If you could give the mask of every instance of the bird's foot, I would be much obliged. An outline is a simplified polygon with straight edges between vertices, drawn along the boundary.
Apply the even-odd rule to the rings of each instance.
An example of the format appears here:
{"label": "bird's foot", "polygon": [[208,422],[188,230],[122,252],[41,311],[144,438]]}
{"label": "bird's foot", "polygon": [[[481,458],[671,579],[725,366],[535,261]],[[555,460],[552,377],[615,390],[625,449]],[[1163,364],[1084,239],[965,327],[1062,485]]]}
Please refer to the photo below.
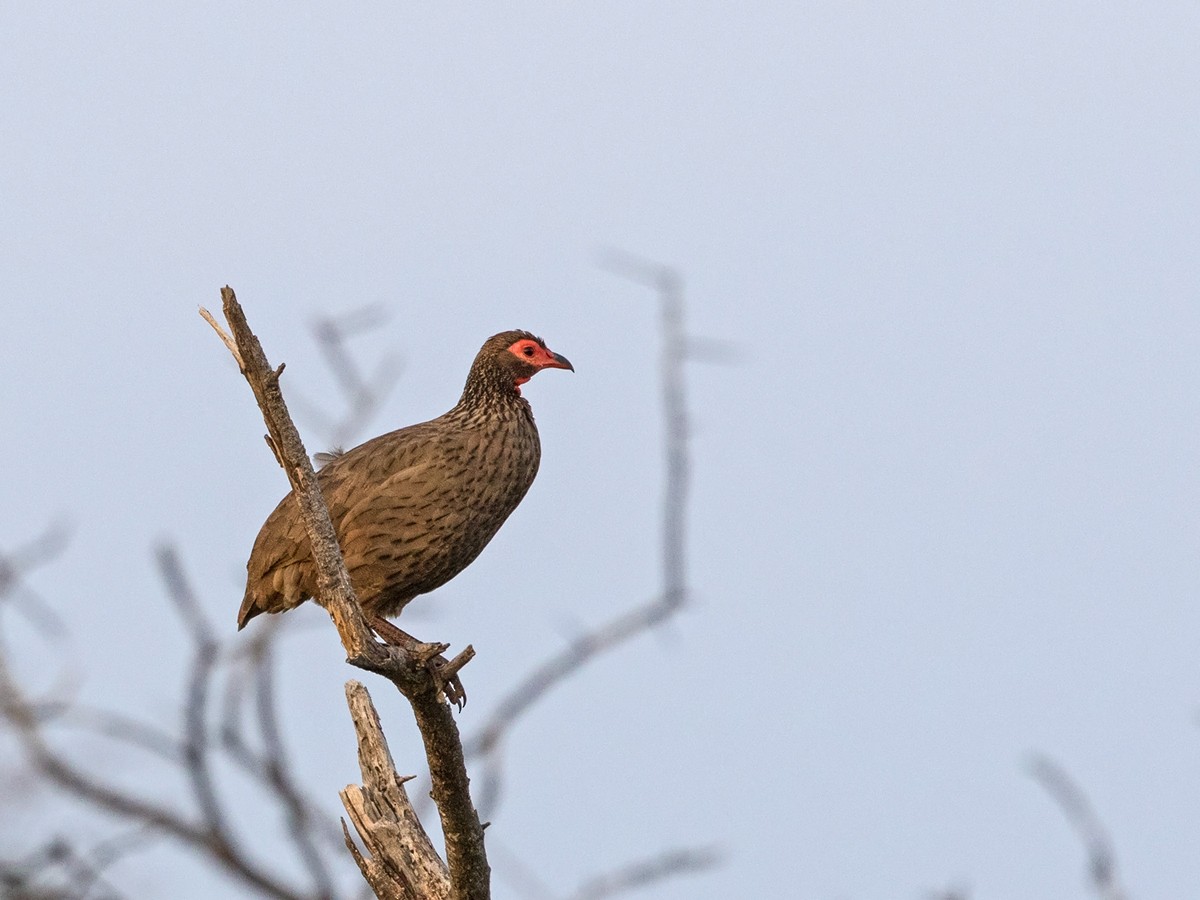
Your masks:
{"label": "bird's foot", "polygon": [[440,654],[430,661],[434,677],[440,691],[461,711],[465,706],[467,695],[457,673],[475,656],[473,645],[468,645],[461,652],[452,659],[448,661]]}
{"label": "bird's foot", "polygon": [[414,656],[427,667],[433,676],[438,692],[443,695],[461,711],[466,704],[466,692],[457,673],[476,655],[473,647],[469,645],[450,661],[441,654],[449,648],[448,644],[422,642],[381,616],[371,615],[368,620],[375,633],[388,644],[401,647]]}

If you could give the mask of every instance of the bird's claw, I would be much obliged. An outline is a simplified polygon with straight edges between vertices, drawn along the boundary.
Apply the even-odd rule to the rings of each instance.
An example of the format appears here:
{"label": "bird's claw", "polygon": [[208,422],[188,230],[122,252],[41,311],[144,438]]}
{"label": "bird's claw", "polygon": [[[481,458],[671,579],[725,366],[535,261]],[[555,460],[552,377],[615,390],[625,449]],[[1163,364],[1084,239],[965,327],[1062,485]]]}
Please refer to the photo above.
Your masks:
{"label": "bird's claw", "polygon": [[386,643],[401,647],[411,654],[430,671],[439,694],[444,696],[461,711],[465,705],[467,694],[457,673],[476,655],[473,647],[469,645],[451,660],[447,660],[442,654],[450,648],[448,643],[428,643],[420,641],[382,617],[376,615],[370,617],[370,624],[375,631]]}
{"label": "bird's claw", "polygon": [[465,706],[467,697],[465,689],[457,675],[443,676],[440,671],[447,663],[444,657],[439,657],[431,667],[435,682],[439,689],[439,699],[443,696],[461,712]]}
{"label": "bird's claw", "polygon": [[457,673],[474,657],[475,653],[473,646],[469,645],[452,659],[448,661],[440,654],[429,662],[440,692],[461,711],[465,706],[467,695]]}

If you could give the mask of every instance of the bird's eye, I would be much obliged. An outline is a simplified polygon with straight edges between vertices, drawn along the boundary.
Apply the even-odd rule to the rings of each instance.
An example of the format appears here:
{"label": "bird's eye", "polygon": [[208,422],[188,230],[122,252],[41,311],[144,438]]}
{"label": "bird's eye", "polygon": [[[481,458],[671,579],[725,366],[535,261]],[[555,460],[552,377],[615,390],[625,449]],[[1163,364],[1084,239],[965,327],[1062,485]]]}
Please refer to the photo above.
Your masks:
{"label": "bird's eye", "polygon": [[531,358],[534,354],[534,350],[532,346],[526,345],[523,350],[524,355]]}

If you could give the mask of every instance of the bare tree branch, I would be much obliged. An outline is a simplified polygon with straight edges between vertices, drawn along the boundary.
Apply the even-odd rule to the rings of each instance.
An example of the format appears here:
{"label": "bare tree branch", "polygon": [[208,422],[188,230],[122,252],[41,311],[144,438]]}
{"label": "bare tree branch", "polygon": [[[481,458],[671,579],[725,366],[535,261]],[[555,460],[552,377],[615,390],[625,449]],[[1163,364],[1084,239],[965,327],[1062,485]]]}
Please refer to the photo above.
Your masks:
{"label": "bare tree branch", "polygon": [[346,683],[346,695],[358,737],[359,761],[363,786],[349,785],[341,793],[343,803],[360,838],[366,846],[369,856],[361,855],[347,831],[344,837],[363,875],[378,897],[396,900],[447,900],[450,896],[450,879],[445,865],[437,854],[409,801],[403,784],[407,780],[397,774],[376,710],[366,689],[361,683],[352,680]]}
{"label": "bare tree branch", "polygon": [[224,313],[233,336],[228,341],[210,313],[202,309],[201,313],[227,344],[233,340],[242,373],[252,388],[268,429],[268,439],[292,486],[311,545],[319,583],[319,601],[332,618],[350,660],[357,664],[385,666],[389,657],[372,638],[349,581],[321,490],[297,429],[291,419],[279,385],[279,379],[284,367],[273,369],[269,364],[258,340],[251,330],[231,288],[222,288]]}
{"label": "bare tree branch", "polygon": [[690,422],[687,408],[684,366],[689,354],[690,342],[685,330],[682,279],[674,269],[629,254],[611,251],[602,259],[602,265],[617,274],[656,290],[658,296],[662,345],[660,360],[660,371],[666,447],[666,478],[662,504],[662,522],[661,537],[663,581],[662,601],[683,605],[686,597],[686,524],[688,492],[691,469],[689,450]]}
{"label": "bare tree branch", "polygon": [[[45,844],[39,863],[53,857],[54,881],[29,880],[15,865],[0,861],[0,888],[19,876],[37,896],[117,897],[101,873],[115,859],[165,834],[200,852],[244,884],[267,896],[311,900],[334,898],[335,885],[320,847],[340,846],[343,838],[291,776],[279,723],[272,650],[279,631],[268,624],[232,651],[224,649],[186,578],[176,550],[163,545],[155,554],[169,596],[186,628],[193,649],[183,705],[182,737],[132,717],[63,701],[32,701],[22,695],[0,646],[0,709],[37,772],[47,781],[88,805],[135,824],[135,828],[83,852],[61,839]],[[283,405],[278,370],[270,369],[229,288],[222,292],[232,336],[204,311],[252,385],[268,426],[267,442],[295,488],[322,577],[321,595],[353,664],[386,676],[409,698],[424,741],[446,844],[449,872],[429,847],[442,873],[442,893],[432,892],[413,878],[395,880],[396,897],[452,896],[458,900],[488,897],[489,874],[479,819],[467,790],[464,756],[455,721],[439,690],[447,677],[474,654],[470,647],[432,672],[428,663],[444,644],[380,645],[370,635],[349,585],[336,543],[321,540],[321,518],[333,534],[308,458]],[[683,338],[682,286],[672,271],[646,263],[662,304],[664,417],[667,423],[667,478],[663,501],[662,594],[575,640],[521,682],[471,744],[471,752],[483,755],[484,785],[494,795],[500,783],[502,735],[540,698],[602,653],[666,620],[686,603],[685,514],[689,468],[683,362],[719,358],[722,348]],[[185,772],[199,811],[195,816],[112,785],[80,768],[51,746],[43,729],[49,725],[74,727],[140,750]],[[313,885],[311,891],[293,888],[250,857],[231,827],[229,810],[216,786],[218,754],[247,772],[283,810],[289,834]],[[373,413],[396,377],[391,357],[370,378],[364,377],[347,348],[346,337],[375,323],[370,309],[359,317],[317,322],[317,342],[347,400],[349,412],[336,423],[338,443]],[[706,849],[672,851],[589,880],[571,898],[604,897],[708,865]],[[0,558],[0,597],[29,593],[20,576],[61,547],[61,535],[53,533],[18,552]],[[342,797],[361,836],[380,806],[367,789],[349,788]],[[348,841],[365,875],[372,864],[395,875],[395,855],[368,847],[369,860]],[[63,627],[46,605],[24,604],[47,632]],[[243,714],[250,704],[257,737],[248,737]],[[334,568],[320,566],[322,549]],[[405,824],[404,838],[414,837],[413,825]],[[218,691],[219,709],[213,718],[214,691]],[[356,714],[356,728],[367,720]]]}
{"label": "bare tree branch", "polygon": [[659,881],[685,874],[707,870],[719,864],[721,855],[713,848],[686,848],[661,853],[647,859],[624,866],[613,872],[591,879],[567,899],[570,900],[600,900],[650,885]]}
{"label": "bare tree branch", "polygon": [[[164,546],[155,554],[170,596],[188,630],[194,646],[193,662],[183,705],[185,738],[178,739],[163,730],[124,715],[61,701],[31,701],[24,696],[0,647],[0,713],[12,729],[32,766],[46,781],[88,805],[138,825],[130,835],[119,836],[97,846],[87,854],[78,854],[69,844],[55,845],[59,853],[58,868],[70,875],[76,888],[100,865],[139,845],[138,835],[170,835],[217,862],[220,867],[267,896],[299,900],[310,896],[285,884],[242,852],[240,843],[230,833],[224,809],[213,783],[211,752],[214,746],[207,729],[207,699],[218,656],[218,645],[184,576],[174,549]],[[199,821],[169,807],[110,784],[80,768],[52,748],[42,732],[44,724],[67,724],[139,748],[184,769],[201,812]],[[70,896],[84,896],[82,889]]]}
{"label": "bare tree branch", "polygon": [[373,305],[336,317],[319,317],[313,327],[318,347],[341,389],[346,405],[346,413],[329,426],[331,440],[334,447],[342,447],[358,433],[375,413],[398,382],[402,367],[396,355],[385,355],[369,378],[363,376],[347,345],[349,337],[377,327],[387,319],[385,311],[379,305]]}
{"label": "bare tree branch", "polygon": [[208,728],[208,695],[218,651],[216,639],[184,574],[176,551],[168,545],[161,545],[156,551],[156,559],[169,596],[191,634],[194,648],[193,658],[184,705],[183,742],[184,768],[207,830],[216,844],[233,846],[233,838],[214,784],[210,764]]}
{"label": "bare tree branch", "polygon": [[230,287],[222,288],[223,312],[241,356],[243,372],[263,413],[273,447],[277,450],[298,502],[318,573],[319,601],[331,616],[352,665],[384,675],[399,688],[411,705],[425,745],[435,802],[438,808],[446,845],[446,856],[454,900],[485,900],[490,894],[490,873],[483,841],[483,829],[470,797],[469,786],[458,730],[430,661],[442,649],[442,645],[420,645],[408,648],[380,645],[373,639],[352,588],[314,470],[286,407],[278,382],[283,367],[272,370]]}
{"label": "bare tree branch", "polygon": [[626,641],[663,623],[681,610],[687,601],[686,520],[691,465],[689,446],[690,430],[684,367],[688,357],[689,340],[685,332],[682,281],[673,269],[623,253],[608,253],[601,263],[612,271],[658,292],[661,342],[660,370],[665,448],[665,485],[661,509],[661,561],[662,583],[659,595],[582,635],[533,670],[504,696],[481,729],[466,744],[468,756],[486,756],[480,808],[492,815],[500,798],[503,767],[499,749],[504,737],[532,706],[594,659]]}
{"label": "bare tree branch", "polygon": [[214,330],[231,353],[240,370],[245,371],[245,365],[239,348],[232,337],[206,308],[200,306],[199,314]]}
{"label": "bare tree branch", "polygon": [[309,807],[291,776],[277,717],[273,672],[272,642],[267,642],[259,661],[256,697],[256,711],[265,748],[264,774],[285,807],[289,833],[298,852],[314,883],[316,896],[320,898],[332,898],[335,894],[331,875],[315,843]]}
{"label": "bare tree branch", "polygon": [[64,622],[37,593],[24,584],[24,576],[36,567],[57,557],[65,548],[69,531],[63,522],[51,524],[41,535],[7,554],[0,553],[0,601],[15,601],[25,618],[45,636],[60,634],[64,631]]}
{"label": "bare tree branch", "polygon": [[184,751],[179,741],[172,735],[162,729],[121,713],[88,706],[72,701],[43,701],[30,704],[29,712],[41,724],[53,723],[58,726],[72,727],[91,734],[120,742],[147,752],[173,764],[182,764],[184,760]]}
{"label": "bare tree branch", "polygon": [[124,835],[96,846],[90,851],[80,854],[64,837],[54,837],[43,846],[20,860],[0,861],[0,886],[3,890],[2,896],[14,900],[81,900],[89,897],[93,900],[121,900],[122,896],[102,878],[104,869],[131,850],[145,845],[150,839],[142,828],[129,835]]}
{"label": "bare tree branch", "polygon": [[1087,851],[1089,879],[1097,895],[1104,900],[1127,900],[1128,895],[1118,881],[1115,853],[1109,836],[1082,790],[1071,779],[1063,768],[1047,756],[1034,754],[1028,764],[1029,774],[1035,779],[1059,806],[1068,821],[1080,836]]}
{"label": "bare tree branch", "polygon": [[[290,625],[289,620],[275,618],[264,622],[248,642],[237,648],[227,669],[221,704],[219,735],[220,746],[236,765],[271,791],[284,808],[291,838],[301,856],[316,848],[316,838],[339,854],[345,852],[341,831],[329,818],[329,811],[305,794],[296,781],[287,762],[277,724],[263,722],[266,716],[277,722],[277,696],[274,690],[271,661],[275,642]],[[261,752],[250,745],[241,715],[242,702],[248,692],[253,696],[259,733],[267,747]],[[276,738],[268,736],[268,731],[278,735],[279,746],[272,751],[271,744]]]}
{"label": "bare tree branch", "polygon": [[[219,742],[207,733],[208,752],[222,748],[231,762],[263,785],[284,808],[290,835],[313,878],[317,897],[334,896],[326,862],[314,843],[318,836],[324,836],[326,845],[341,851],[343,842],[341,834],[328,819],[328,810],[320,809],[296,784],[279,746],[262,754],[252,749],[243,737],[240,723],[222,723]],[[129,716],[72,702],[55,701],[30,704],[30,711],[41,723],[76,728],[151,754],[186,771],[187,757],[183,743],[164,730]],[[256,707],[261,717],[276,717],[273,688],[262,686],[259,674],[265,667],[255,660],[252,677],[247,679],[238,671],[229,671],[225,685],[249,683],[255,687]],[[269,655],[272,640],[263,641],[263,656]],[[261,633],[273,638],[274,634],[265,628]],[[267,725],[278,735],[277,724]]]}
{"label": "bare tree branch", "polygon": [[663,597],[625,613],[601,627],[577,638],[571,644],[536,668],[502,699],[492,712],[483,728],[469,739],[466,745],[467,753],[471,756],[496,752],[503,738],[525,712],[544,696],[598,656],[629,639],[650,629],[673,615],[680,608],[674,598]]}
{"label": "bare tree branch", "polygon": [[41,732],[38,718],[33,712],[34,706],[26,701],[11,671],[6,657],[0,653],[0,713],[12,728],[32,765],[50,782],[68,794],[112,815],[144,825],[196,847],[215,859],[227,870],[264,894],[282,900],[300,900],[305,896],[284,885],[248,859],[205,822],[197,823],[169,808],[131,794],[79,769],[50,747]]}

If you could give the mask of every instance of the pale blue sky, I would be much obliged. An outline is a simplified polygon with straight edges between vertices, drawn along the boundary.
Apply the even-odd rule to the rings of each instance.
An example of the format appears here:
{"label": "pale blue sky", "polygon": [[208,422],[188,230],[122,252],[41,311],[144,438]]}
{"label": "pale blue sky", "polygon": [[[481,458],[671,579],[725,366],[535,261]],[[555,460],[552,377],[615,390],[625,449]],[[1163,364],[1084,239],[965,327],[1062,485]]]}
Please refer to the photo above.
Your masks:
{"label": "pale blue sky", "polygon": [[[654,898],[796,897],[883,900],[964,884],[978,900],[1087,897],[1080,843],[1021,766],[1034,748],[1055,757],[1081,782],[1113,834],[1123,879],[1138,897],[1187,897],[1200,879],[1200,689],[1196,472],[1200,253],[1200,15],[1193,4],[648,3],[358,6],[351,12],[304,4],[7,4],[0,8],[0,284],[0,401],[9,456],[0,490],[0,546],[9,549],[60,516],[75,525],[70,550],[33,582],[75,625],[68,666],[88,697],[154,716],[172,716],[186,648],[154,573],[149,548],[163,536],[177,541],[209,613],[232,630],[245,558],[259,524],[285,489],[246,386],[195,310],[233,284],[290,389],[328,400],[334,393],[307,333],[312,317],[380,302],[394,313],[386,329],[361,343],[367,361],[398,351],[405,376],[370,433],[430,417],[452,405],[481,340],[502,328],[531,328],[574,362],[578,375],[543,375],[527,388],[543,435],[543,471],[526,501],[476,565],[418,607],[422,636],[475,645],[464,729],[550,648],[654,590],[661,467],[654,308],[649,295],[595,265],[611,246],[670,263],[685,277],[692,330],[740,347],[739,366],[694,368],[693,607],[665,631],[614,653],[540,707],[509,743],[507,801],[488,833],[564,893],[588,875],[664,846],[719,843],[729,855],[720,871],[659,887]],[[357,778],[336,642],[310,610],[310,626],[285,643],[286,725],[303,773],[336,812],[336,789]],[[213,882],[182,876],[167,851],[132,858],[113,874],[132,896],[213,897]],[[376,690],[398,757],[416,755],[402,704]],[[96,750],[113,776],[166,792],[172,781]],[[497,878],[497,898],[521,896]]]}

